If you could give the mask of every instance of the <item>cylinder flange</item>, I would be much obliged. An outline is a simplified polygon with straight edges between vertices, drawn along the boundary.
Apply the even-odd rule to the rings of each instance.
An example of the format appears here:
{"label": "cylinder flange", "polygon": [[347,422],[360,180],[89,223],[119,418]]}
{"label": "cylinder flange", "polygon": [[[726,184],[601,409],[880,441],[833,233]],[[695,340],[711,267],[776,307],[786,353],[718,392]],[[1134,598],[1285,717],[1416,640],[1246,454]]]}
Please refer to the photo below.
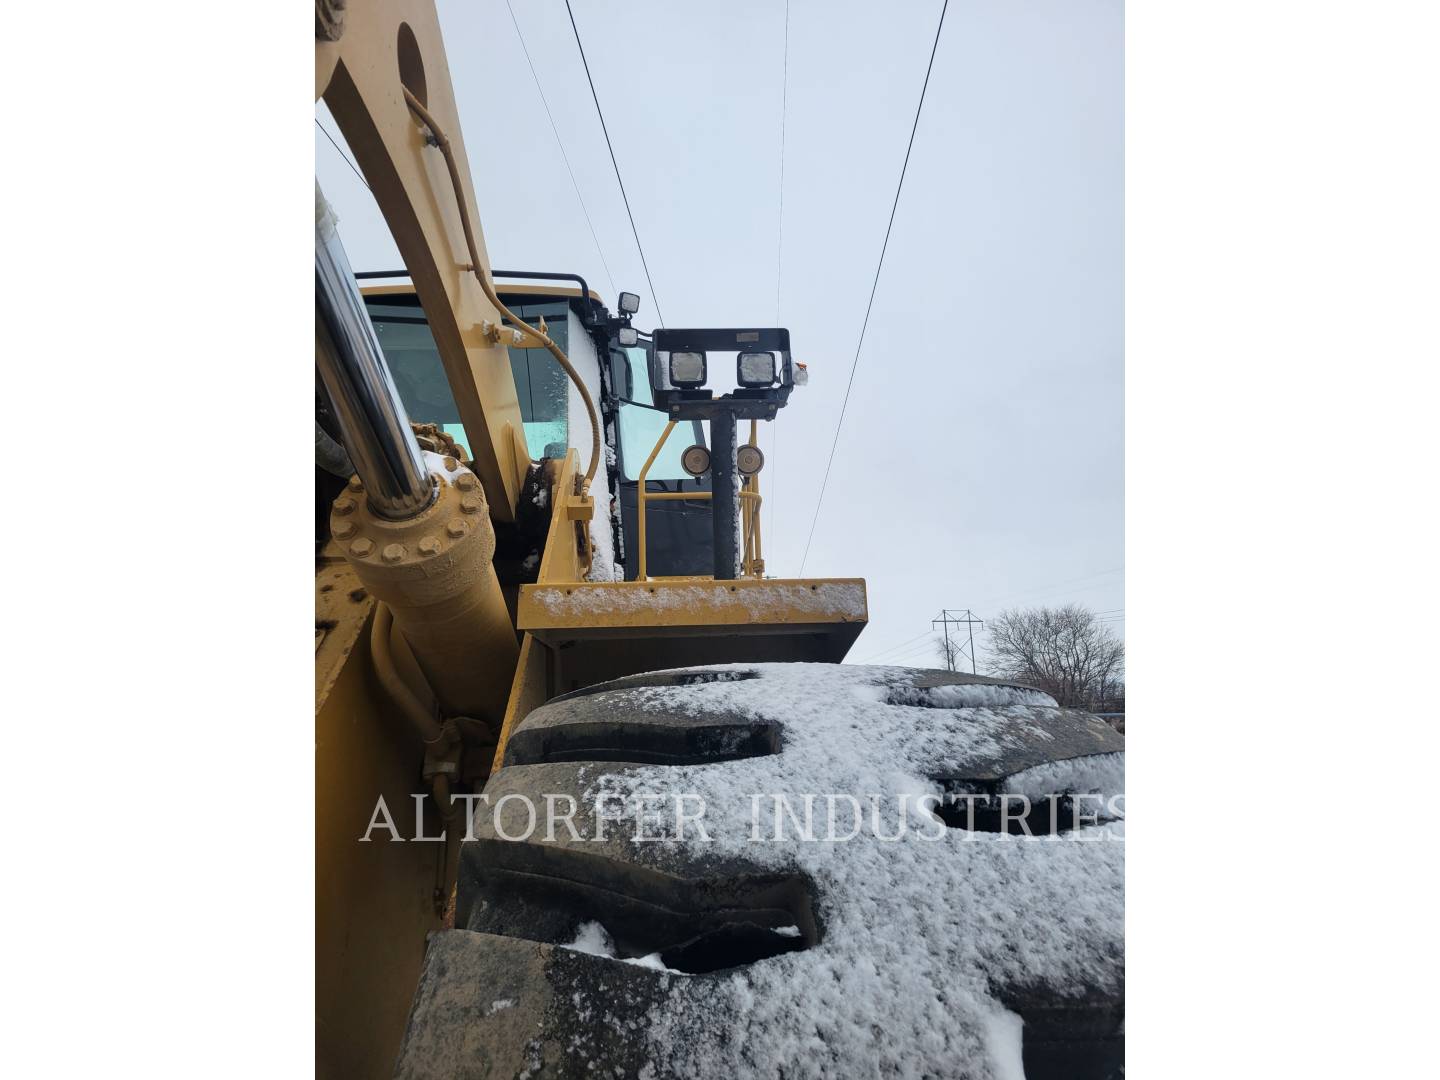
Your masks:
{"label": "cylinder flange", "polygon": [[437,492],[430,506],[407,520],[390,520],[374,512],[358,477],[353,477],[332,506],[330,528],[347,559],[370,592],[392,610],[395,621],[447,715],[489,720],[497,727],[504,712],[518,652],[516,636],[493,565],[495,535],[481,485],[476,476],[454,458],[421,451]]}

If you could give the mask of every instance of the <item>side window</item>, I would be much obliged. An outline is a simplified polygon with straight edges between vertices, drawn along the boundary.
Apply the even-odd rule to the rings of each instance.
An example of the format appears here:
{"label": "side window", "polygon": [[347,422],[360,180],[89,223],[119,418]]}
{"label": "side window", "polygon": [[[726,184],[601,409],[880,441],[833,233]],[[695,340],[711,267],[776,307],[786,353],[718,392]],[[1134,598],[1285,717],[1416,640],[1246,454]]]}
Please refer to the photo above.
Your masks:
{"label": "side window", "polygon": [[410,420],[416,422],[437,424],[469,451],[468,442],[448,380],[423,311],[411,296],[370,296],[365,302],[385,356],[385,360]]}
{"label": "side window", "polygon": [[[648,350],[640,346],[613,350],[618,362],[622,357],[628,371],[629,401],[621,404],[619,414],[619,435],[623,478],[634,482],[667,426],[669,416],[653,407],[648,366]],[[699,421],[677,425],[647,474],[647,480],[693,480],[681,465],[682,452],[690,445],[706,443],[703,426]]]}
{"label": "side window", "polygon": [[[528,450],[532,458],[563,457],[568,445],[568,409],[570,386],[568,378],[552,355],[545,348],[523,349],[511,347],[508,352],[518,395]],[[549,334],[562,351],[568,352],[568,304],[561,302],[520,304],[506,301],[512,310],[522,321],[537,327],[543,316]]]}
{"label": "side window", "polygon": [[[412,421],[438,424],[469,451],[468,442],[444,368],[423,312],[412,295],[367,297],[367,306],[397,389]],[[546,349],[508,349],[530,457],[562,456],[568,444],[568,378]],[[568,305],[564,301],[510,305],[518,316],[534,326],[543,315],[550,334],[563,351],[568,347]]]}

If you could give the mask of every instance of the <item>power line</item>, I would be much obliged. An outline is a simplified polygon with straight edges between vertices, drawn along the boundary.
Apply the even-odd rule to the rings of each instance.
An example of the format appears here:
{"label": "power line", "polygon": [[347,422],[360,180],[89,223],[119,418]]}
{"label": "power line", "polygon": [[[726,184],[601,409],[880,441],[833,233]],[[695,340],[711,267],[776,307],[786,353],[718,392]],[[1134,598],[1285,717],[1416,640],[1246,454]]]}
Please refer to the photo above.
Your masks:
{"label": "power line", "polygon": [[665,328],[658,295],[655,290],[628,198],[621,175],[600,104],[571,5],[570,0],[565,0],[568,14],[587,77],[609,152],[637,246],[648,285],[656,307],[657,320],[661,328]]}
{"label": "power line", "polygon": [[[891,654],[912,655],[919,650],[912,649],[901,653],[911,644],[936,632],[932,630],[927,630],[907,640],[874,653],[864,658],[849,662],[861,664],[870,663],[885,657],[900,658]],[[1123,609],[1108,609],[1094,614],[1097,622],[1124,621]],[[923,649],[930,648],[927,644]]]}
{"label": "power line", "polygon": [[[786,122],[788,110],[788,32],[790,8],[789,0],[786,0],[784,39],[782,66],[782,103],[781,126],[778,227],[777,232],[777,255],[776,308],[775,325],[780,326],[780,310],[783,258],[784,185],[785,168]],[[771,421],[771,456],[770,460],[771,480],[769,525],[770,535],[775,536],[774,528],[776,509],[775,493],[778,486],[778,425]]]}
{"label": "power line", "polygon": [[316,126],[322,133],[363,184],[369,189],[370,186],[358,168],[316,117],[315,122]]}
{"label": "power line", "polygon": [[940,643],[940,639],[935,637],[921,645],[912,648],[893,656],[881,658],[877,657],[867,660],[856,662],[864,664],[878,663],[884,666],[903,666],[908,660],[924,655],[932,655],[936,646]]}
{"label": "power line", "polygon": [[1123,564],[1122,566],[1056,582],[1049,585],[1023,590],[1018,593],[1011,594],[1002,601],[990,600],[990,606],[999,607],[1009,602],[1035,596],[1037,594],[1046,594],[1039,597],[1043,599],[1055,594],[1051,591],[1065,585],[1125,571]]}
{"label": "power line", "polygon": [[908,662],[915,661],[923,657],[934,655],[935,647],[940,644],[940,639],[936,638],[935,640],[921,647],[900,655],[886,659],[886,664],[898,666],[909,666]]}
{"label": "power line", "polygon": [[577,181],[537,73],[510,0],[505,0],[524,55],[530,70],[558,146],[570,177],[579,203],[595,244],[597,252],[604,268],[611,287],[611,295],[615,294],[615,283],[578,185]]}
{"label": "power line", "polygon": [[779,205],[777,239],[777,249],[776,312],[776,324],[779,326],[782,277],[783,255],[784,186],[786,135],[786,121],[788,109],[788,46],[789,0],[786,0],[785,14],[784,47],[782,63],[782,100],[779,189]]}
{"label": "power line", "polygon": [[949,1],[944,0],[920,97],[917,107],[903,164],[873,283],[842,405],[815,512],[800,568],[800,576],[802,576],[819,516],[850,395],[886,253],[919,121]]}
{"label": "power line", "polygon": [[[917,648],[910,648],[914,643],[935,633],[934,626],[939,623],[971,625],[967,627],[967,641],[969,652],[963,645],[949,646],[944,649],[947,659],[947,666],[951,666],[952,647],[955,654],[969,656],[972,661],[972,673],[975,666],[973,632],[975,625],[983,628],[984,622],[976,617],[967,609],[963,617],[951,615],[948,610],[944,611],[932,621],[932,629],[924,631],[907,640],[874,653],[864,658],[847,662],[858,664],[870,664],[881,660],[892,665],[930,651],[940,642],[939,637]],[[1096,622],[1105,624],[1124,621],[1124,608],[1093,613]]]}
{"label": "power line", "polygon": [[927,630],[906,641],[882,650],[873,654],[864,660],[856,661],[858,663],[866,663],[870,661],[895,652],[916,641],[923,637],[927,636],[933,631]]}

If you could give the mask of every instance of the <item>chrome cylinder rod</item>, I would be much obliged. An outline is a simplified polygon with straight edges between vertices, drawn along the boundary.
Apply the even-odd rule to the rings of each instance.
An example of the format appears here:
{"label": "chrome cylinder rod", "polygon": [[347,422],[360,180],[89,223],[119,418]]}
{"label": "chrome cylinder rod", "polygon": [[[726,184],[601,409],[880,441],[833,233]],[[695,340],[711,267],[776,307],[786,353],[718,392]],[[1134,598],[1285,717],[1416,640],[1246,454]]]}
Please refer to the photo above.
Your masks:
{"label": "chrome cylinder rod", "polygon": [[333,405],[351,463],[364,486],[370,507],[379,517],[400,521],[414,516],[432,505],[436,490],[385,361],[376,333],[367,313],[337,231],[335,216],[316,185],[316,363]]}

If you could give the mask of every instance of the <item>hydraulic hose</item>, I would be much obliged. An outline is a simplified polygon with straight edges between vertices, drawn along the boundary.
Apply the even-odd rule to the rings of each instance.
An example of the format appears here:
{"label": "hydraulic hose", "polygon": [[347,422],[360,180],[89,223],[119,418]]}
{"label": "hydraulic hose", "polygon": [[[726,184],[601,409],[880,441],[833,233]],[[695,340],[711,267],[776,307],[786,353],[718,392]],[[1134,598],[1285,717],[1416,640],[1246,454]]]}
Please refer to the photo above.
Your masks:
{"label": "hydraulic hose", "polygon": [[432,779],[432,797],[443,820],[448,823],[453,823],[462,815],[462,807],[455,805],[451,797],[452,789],[448,775],[444,773],[436,773]]}
{"label": "hydraulic hose", "polygon": [[596,408],[588,388],[565,354],[548,335],[524,322],[502,303],[483,268],[469,215],[459,172],[449,140],[432,115],[408,88],[402,87],[408,107],[429,130],[433,140],[445,159],[456,201],[470,260],[469,268],[474,274],[487,298],[505,318],[509,319],[513,325],[523,328],[541,342],[557,361],[578,390],[583,400],[592,429],[592,444],[590,460],[583,479],[583,493],[587,494],[597,468],[601,452],[600,428]]}
{"label": "hydraulic hose", "polygon": [[337,442],[321,427],[320,423],[316,421],[315,430],[316,464],[325,471],[341,479],[348,479],[354,472],[345,448]]}
{"label": "hydraulic hose", "polygon": [[372,621],[371,636],[371,655],[373,668],[385,692],[404,714],[427,746],[438,743],[444,736],[442,725],[431,710],[420,701],[398,673],[391,650],[391,636],[393,624],[393,615],[388,605],[378,602]]}

